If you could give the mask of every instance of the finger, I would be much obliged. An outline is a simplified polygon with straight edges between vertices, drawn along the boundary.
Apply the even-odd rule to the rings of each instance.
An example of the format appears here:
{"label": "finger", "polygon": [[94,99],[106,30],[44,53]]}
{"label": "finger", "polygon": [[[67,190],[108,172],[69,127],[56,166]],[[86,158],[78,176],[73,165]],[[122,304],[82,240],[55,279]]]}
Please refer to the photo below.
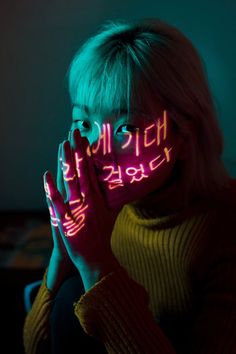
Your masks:
{"label": "finger", "polygon": [[85,226],[84,220],[86,215],[84,213],[88,206],[88,204],[82,208],[81,205],[77,208],[80,211],[74,210],[74,212],[77,212],[77,219],[73,216],[70,210],[65,203],[56,186],[51,173],[48,170],[44,175],[44,181],[49,199],[54,210],[55,211],[59,229],[61,234],[67,237],[73,236],[77,234],[81,228]]}
{"label": "finger", "polygon": [[77,177],[75,164],[72,156],[70,144],[68,140],[67,140],[63,142],[62,147],[62,156],[63,174],[63,178],[67,196],[67,200],[69,201],[73,201],[81,199],[81,190],[79,182]]}
{"label": "finger", "polygon": [[[52,175],[50,171],[46,171],[43,176],[44,180],[44,185],[46,193],[46,195],[49,199],[55,211],[57,218],[61,221],[65,219],[65,216],[68,212],[67,206],[65,204],[63,198],[57,188]],[[60,222],[59,221],[58,226],[60,226]]]}
{"label": "finger", "polygon": [[[90,157],[87,153],[85,156],[85,160],[87,175],[87,179],[89,180],[90,188],[90,193],[95,193],[99,196],[102,192],[98,181],[96,169],[93,160],[91,155]],[[85,151],[88,149],[89,145],[89,144],[88,140],[84,137],[83,139],[82,137],[81,143],[83,147],[83,151]]]}
{"label": "finger", "polygon": [[[113,167],[117,165],[117,160],[114,153],[114,145],[112,137],[113,137],[113,127],[108,123],[105,130],[103,133],[103,139],[106,139],[103,143],[103,149],[99,149],[97,152],[93,153],[93,150],[91,146],[92,155],[90,159],[87,155],[87,161],[89,172],[92,187],[96,193],[102,193],[103,195],[104,189],[104,168],[109,166]],[[106,147],[104,152],[104,146]]]}
{"label": "finger", "polygon": [[66,193],[64,185],[63,173],[62,168],[62,144],[59,144],[58,152],[57,167],[57,187],[62,196],[66,199]]}
{"label": "finger", "polygon": [[57,254],[65,255],[66,250],[65,245],[63,239],[64,241],[63,235],[62,226],[59,227],[60,223],[60,221],[57,217],[56,212],[50,199],[48,198],[46,198],[47,203],[50,215],[51,224],[52,238],[53,238],[54,250],[56,250],[56,252],[60,252]]}
{"label": "finger", "polygon": [[83,197],[88,196],[91,191],[91,185],[90,176],[88,171],[87,160],[87,153],[91,154],[90,152],[88,140],[86,138],[82,137],[81,137],[79,129],[75,129],[72,133],[72,142],[74,157],[75,164],[77,173],[77,177],[79,182],[81,193]]}
{"label": "finger", "polygon": [[59,220],[57,218],[56,213],[53,207],[53,205],[50,199],[46,196],[46,200],[50,216],[51,227],[54,229],[58,229],[58,224]]}

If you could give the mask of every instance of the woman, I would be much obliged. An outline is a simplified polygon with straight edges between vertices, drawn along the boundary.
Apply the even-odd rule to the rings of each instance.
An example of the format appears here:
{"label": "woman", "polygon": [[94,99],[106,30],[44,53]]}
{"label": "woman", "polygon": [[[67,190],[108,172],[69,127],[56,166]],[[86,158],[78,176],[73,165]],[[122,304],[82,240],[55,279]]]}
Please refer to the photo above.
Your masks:
{"label": "woman", "polygon": [[69,88],[72,104],[72,124],[68,139],[59,145],[57,184],[48,170],[44,176],[46,198],[50,213],[54,246],[44,280],[24,325],[24,340],[26,353],[45,353],[46,349],[53,353],[78,353],[89,350],[113,353],[212,353],[236,353],[236,260],[236,237],[234,229],[235,195],[235,184],[226,171],[222,162],[223,140],[206,77],[198,53],[190,42],[179,30],[157,19],[145,19],[138,21],[116,21],[105,24],[97,34],[87,40],[74,57],[68,72]]}

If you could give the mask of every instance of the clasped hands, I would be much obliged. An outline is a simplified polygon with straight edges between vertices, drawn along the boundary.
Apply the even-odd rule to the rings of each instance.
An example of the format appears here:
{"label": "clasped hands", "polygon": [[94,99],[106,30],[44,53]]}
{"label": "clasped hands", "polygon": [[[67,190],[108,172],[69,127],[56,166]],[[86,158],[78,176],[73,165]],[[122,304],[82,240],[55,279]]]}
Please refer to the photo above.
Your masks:
{"label": "clasped hands", "polygon": [[[86,288],[90,287],[103,276],[119,267],[119,263],[111,251],[110,240],[115,221],[120,210],[110,210],[106,204],[97,178],[90,148],[87,138],[81,136],[79,130],[75,129],[70,135],[70,138],[59,145],[58,156],[58,167],[57,185],[50,171],[44,172],[44,186],[46,195],[46,199],[50,214],[53,233],[54,251],[65,261],[70,260],[78,270]],[[65,195],[65,201],[62,193],[62,189],[61,180],[64,185]],[[60,172],[62,177],[60,182]]]}

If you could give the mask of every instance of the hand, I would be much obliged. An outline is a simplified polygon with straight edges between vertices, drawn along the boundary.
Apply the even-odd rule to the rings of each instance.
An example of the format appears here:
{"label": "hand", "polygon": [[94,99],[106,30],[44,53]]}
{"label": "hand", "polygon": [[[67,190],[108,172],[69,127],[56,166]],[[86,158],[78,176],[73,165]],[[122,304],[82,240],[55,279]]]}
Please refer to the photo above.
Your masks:
{"label": "hand", "polygon": [[[53,240],[53,248],[48,267],[46,284],[48,289],[52,291],[57,291],[63,281],[77,271],[67,252],[66,248],[62,239],[58,225],[56,214],[51,201],[46,190],[46,200],[48,207],[50,215],[51,229]],[[61,145],[61,143],[58,150],[57,178],[57,187],[63,197],[65,194],[62,170]]]}
{"label": "hand", "polygon": [[44,174],[45,189],[56,217],[61,236],[67,251],[72,261],[79,271],[84,282],[85,287],[89,287],[107,273],[120,266],[112,252],[110,244],[110,239],[116,218],[120,210],[109,210],[106,204],[99,186],[88,142],[86,138],[82,138],[78,129],[73,132],[71,143],[67,139],[62,145],[62,159],[64,183],[67,196],[67,201],[64,200],[55,183],[52,174],[48,171]]}

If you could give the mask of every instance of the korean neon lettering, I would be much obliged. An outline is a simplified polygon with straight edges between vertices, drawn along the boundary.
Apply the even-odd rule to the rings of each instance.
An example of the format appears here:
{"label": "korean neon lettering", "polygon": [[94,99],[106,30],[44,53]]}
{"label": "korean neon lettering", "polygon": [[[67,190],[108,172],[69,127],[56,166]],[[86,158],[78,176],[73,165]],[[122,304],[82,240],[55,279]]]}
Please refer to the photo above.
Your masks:
{"label": "korean neon lettering", "polygon": [[153,144],[153,142],[154,144],[156,140],[155,138],[148,142],[147,139],[148,132],[153,128],[156,128],[156,124],[152,123],[154,124],[152,124],[145,129],[144,134],[144,147],[147,147]]}
{"label": "korean neon lettering", "polygon": [[[140,155],[140,142],[139,131],[138,128],[135,132],[135,155],[138,156]],[[133,136],[133,134],[129,132],[124,134],[127,135],[128,135],[128,139],[126,143],[121,146],[122,149],[124,149],[129,146],[132,140]]]}
{"label": "korean neon lettering", "polygon": [[66,230],[65,232],[65,236],[69,237],[73,236],[85,226],[85,223],[83,223],[83,216],[80,223],[76,223],[71,217],[71,216],[66,213],[65,218],[65,219],[69,221],[67,221],[63,223],[63,227],[64,226]]}
{"label": "korean neon lettering", "polygon": [[[148,126],[144,131],[143,143],[144,147],[147,147],[152,145],[156,143],[158,147],[159,146],[161,142],[161,135],[164,141],[165,140],[167,135],[167,113],[168,112],[164,111],[163,116],[163,123],[159,117],[156,122]],[[135,142],[135,155],[138,156],[140,155],[140,133],[138,128],[135,132],[135,136],[131,133],[126,133],[126,134],[128,138],[127,141],[120,147],[123,149],[127,148],[131,143],[134,136]],[[152,130],[154,134],[155,132],[155,138],[149,139],[151,138],[147,136],[152,134]]]}
{"label": "korean neon lettering", "polygon": [[78,179],[81,175],[80,174],[80,162],[83,161],[83,160],[84,159],[79,157],[77,152],[75,152],[75,165],[77,173]]}
{"label": "korean neon lettering", "polygon": [[167,114],[166,110],[164,110],[163,118],[163,122],[162,125],[160,119],[158,119],[157,124],[157,145],[159,146],[161,142],[161,138],[160,136],[163,129],[163,140],[165,140],[167,135]]}
{"label": "korean neon lettering", "polygon": [[160,159],[161,155],[160,154],[155,158],[149,162],[149,166],[151,171],[152,171],[158,168],[161,164],[165,162],[165,161],[168,162],[170,161],[170,157],[169,153],[172,149],[173,148],[167,149],[165,146],[164,151],[166,156],[161,161],[155,165],[156,161]]}
{"label": "korean neon lettering", "polygon": [[81,199],[76,199],[78,200],[69,201],[70,206],[71,205],[75,204],[79,204],[76,208],[71,210],[72,215],[74,219],[67,213],[65,215],[65,221],[63,222],[63,226],[64,226],[66,230],[65,235],[69,237],[73,236],[81,230],[85,225],[84,221],[85,219],[85,211],[88,207],[87,203],[84,207],[82,203],[81,204]]}
{"label": "korean neon lettering", "polygon": [[51,223],[54,227],[58,227],[58,221],[59,221],[55,215],[55,212],[54,212],[52,207],[50,205],[49,207],[49,211],[51,219]]}
{"label": "korean neon lettering", "polygon": [[[107,177],[102,180],[109,182],[109,189],[113,189],[119,187],[124,186],[122,178],[122,172],[120,164],[119,166],[118,164],[116,168],[115,167],[111,165],[109,166],[103,166],[103,170],[110,170],[110,172]],[[130,183],[132,183],[140,181],[145,178],[148,178],[150,174],[146,173],[145,168],[144,164],[140,163],[139,167],[131,166],[126,168],[123,172],[127,175],[132,177],[130,181]],[[165,156],[160,161],[161,155],[161,154],[158,155],[148,163],[148,167],[146,169],[149,168],[150,172],[157,169],[158,168],[165,162],[169,163],[170,159],[170,151],[172,150],[172,146],[171,148],[164,147],[164,152]],[[118,178],[114,179],[111,179],[113,175],[118,175]],[[139,173],[139,177],[137,177],[138,175]]]}
{"label": "korean neon lettering", "polygon": [[[111,165],[112,166],[103,166],[103,170],[106,170],[111,169],[111,170],[109,174],[105,179],[104,177],[104,181],[108,181],[109,183],[109,189],[113,189],[124,185],[122,181],[121,174],[121,168],[118,164],[117,169],[115,172],[115,167]],[[117,175],[118,173],[118,178],[116,179],[110,180],[110,179],[113,175]]]}
{"label": "korean neon lettering", "polygon": [[70,165],[69,164],[64,162],[63,160],[62,162],[62,166],[63,174],[65,181],[69,181],[73,180],[76,176],[76,175],[75,173],[72,177],[68,177],[70,169]]}
{"label": "korean neon lettering", "polygon": [[[49,205],[49,210],[51,223],[54,227],[58,227],[58,224],[59,220],[56,216],[54,209],[50,206]],[[52,200],[51,197],[50,189],[48,184],[46,181],[44,184],[44,188],[46,193],[46,197],[50,200]]]}
{"label": "korean neon lettering", "polygon": [[[144,172],[144,168],[143,164],[140,164],[140,168],[139,169],[135,167],[130,167],[126,169],[125,173],[130,176],[132,176],[132,178],[130,182],[131,183],[135,182],[136,181],[140,181],[144,178],[148,178],[148,174],[147,176]],[[141,171],[141,175],[140,177],[136,177],[137,174],[140,173]]]}
{"label": "korean neon lettering", "polygon": [[101,142],[103,143],[102,147],[103,155],[110,153],[111,153],[111,131],[110,124],[103,124],[101,129],[98,123],[95,121],[94,123],[97,125],[99,133],[99,138],[97,144],[97,146],[92,146],[92,153],[96,154],[100,148]]}

